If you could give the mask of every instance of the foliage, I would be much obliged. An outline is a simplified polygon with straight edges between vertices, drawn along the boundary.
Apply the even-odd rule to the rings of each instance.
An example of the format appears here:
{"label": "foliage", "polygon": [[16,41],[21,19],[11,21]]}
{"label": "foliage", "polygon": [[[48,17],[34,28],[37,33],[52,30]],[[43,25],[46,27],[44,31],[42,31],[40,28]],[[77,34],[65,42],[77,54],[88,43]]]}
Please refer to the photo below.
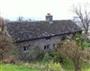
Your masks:
{"label": "foliage", "polygon": [[89,48],[90,44],[90,40],[85,38],[84,36],[80,34],[76,34],[73,38],[73,40],[75,40],[78,46],[82,48],[83,50],[85,48]]}
{"label": "foliage", "polygon": [[60,63],[55,63],[52,61],[51,61],[47,64],[42,68],[41,67],[41,71],[62,71],[62,67],[61,67]]}
{"label": "foliage", "polygon": [[59,53],[55,50],[51,52],[49,52],[49,56],[53,57],[52,58],[51,60],[53,60],[53,61],[58,63],[58,62],[63,64],[63,63],[65,59],[65,57],[61,54]]}
{"label": "foliage", "polygon": [[40,60],[43,62],[48,62],[52,61],[58,63],[63,63],[64,61],[64,59],[65,57],[61,55],[57,52],[54,50],[52,51],[51,51],[43,53],[43,58]]}
{"label": "foliage", "polygon": [[61,71],[61,67],[60,63],[56,63],[50,62],[52,63],[48,64],[48,67],[50,71]]}
{"label": "foliage", "polygon": [[65,58],[63,64],[61,64],[63,69],[66,71],[74,71],[74,65],[72,61],[73,60],[68,59],[70,58]]}
{"label": "foliage", "polygon": [[83,48],[90,48],[90,42],[87,41],[83,41]]}
{"label": "foliage", "polygon": [[75,70],[76,71],[81,71],[81,67],[80,64],[81,60],[88,60],[86,59],[90,57],[90,53],[84,50],[86,49],[83,49],[83,51],[81,47],[83,47],[83,43],[81,37],[76,37],[73,39],[67,39],[62,42],[64,44],[60,45],[62,44],[58,44],[57,51],[58,52],[64,56],[70,59],[70,61],[71,59],[74,64]]}
{"label": "foliage", "polygon": [[43,62],[48,62],[53,59],[52,58],[49,54],[50,53],[45,53],[44,57],[43,58]]}

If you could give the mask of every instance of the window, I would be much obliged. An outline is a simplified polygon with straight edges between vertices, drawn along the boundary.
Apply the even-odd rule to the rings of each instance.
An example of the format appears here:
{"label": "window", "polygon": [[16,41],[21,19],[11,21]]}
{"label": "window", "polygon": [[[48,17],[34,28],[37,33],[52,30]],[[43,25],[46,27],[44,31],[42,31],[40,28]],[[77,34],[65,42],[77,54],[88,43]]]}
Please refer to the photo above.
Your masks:
{"label": "window", "polygon": [[28,49],[25,45],[23,48],[24,51],[27,51]]}
{"label": "window", "polygon": [[45,45],[44,48],[45,50],[49,49],[49,45],[50,47],[49,43],[48,45]]}
{"label": "window", "polygon": [[53,47],[55,47],[55,44],[53,44]]}

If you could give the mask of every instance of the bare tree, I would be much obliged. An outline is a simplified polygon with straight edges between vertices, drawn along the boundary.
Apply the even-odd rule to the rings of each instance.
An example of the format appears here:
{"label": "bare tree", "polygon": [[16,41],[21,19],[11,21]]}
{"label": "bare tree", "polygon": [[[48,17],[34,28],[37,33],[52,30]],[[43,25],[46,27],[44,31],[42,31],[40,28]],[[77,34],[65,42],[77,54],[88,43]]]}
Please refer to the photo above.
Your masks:
{"label": "bare tree", "polygon": [[16,47],[14,47],[12,39],[9,37],[5,31],[6,30],[5,27],[4,23],[5,25],[5,20],[2,18],[0,18],[0,30],[1,28],[0,33],[0,59],[2,62],[5,58],[6,57],[10,56],[12,54],[12,50]]}
{"label": "bare tree", "polygon": [[19,16],[17,20],[17,21],[21,22],[24,21],[24,17],[23,16]]}
{"label": "bare tree", "polygon": [[78,8],[74,8],[74,11],[78,18],[80,23],[81,23],[81,25],[85,32],[85,34],[88,34],[89,27],[90,21],[90,12],[89,12],[86,10],[82,10],[82,8],[80,7]]}
{"label": "bare tree", "polygon": [[77,45],[75,41],[71,40],[65,40],[62,45],[60,45],[62,44],[58,45],[57,51],[64,56],[72,60],[75,68],[75,71],[81,71],[80,60],[81,52],[80,54],[80,49]]}
{"label": "bare tree", "polygon": [[87,50],[89,49],[82,49],[82,45],[80,39],[79,38],[75,38],[75,40],[71,39],[67,39],[59,43],[57,49],[56,49],[58,53],[61,53],[59,54],[65,56],[65,57],[70,59],[70,61],[71,59],[74,65],[75,69],[74,71],[81,71],[81,61],[89,62],[90,60],[90,51]]}
{"label": "bare tree", "polygon": [[0,19],[0,33],[4,31],[4,26],[5,22],[3,18],[1,16]]}
{"label": "bare tree", "polygon": [[19,16],[17,19],[18,22],[31,22],[32,20],[33,19],[22,17],[24,16]]}

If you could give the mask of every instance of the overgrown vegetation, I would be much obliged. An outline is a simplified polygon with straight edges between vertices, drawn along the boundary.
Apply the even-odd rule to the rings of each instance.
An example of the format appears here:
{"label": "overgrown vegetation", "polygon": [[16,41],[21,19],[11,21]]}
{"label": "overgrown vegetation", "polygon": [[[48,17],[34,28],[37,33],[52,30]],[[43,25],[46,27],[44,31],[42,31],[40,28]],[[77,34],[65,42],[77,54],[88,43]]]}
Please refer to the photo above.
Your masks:
{"label": "overgrown vegetation", "polygon": [[[67,58],[68,58],[72,61],[74,65],[75,71],[81,71],[81,62],[85,61],[89,62],[87,61],[90,60],[90,52],[87,50],[85,49],[89,46],[86,46],[88,43],[85,44],[85,41],[83,37],[82,39],[82,35],[76,35],[75,37],[71,39],[67,39],[62,42],[59,44],[58,45],[57,52],[58,52]],[[86,40],[86,42],[87,42],[87,41]],[[61,44],[62,44],[62,45],[61,46]]]}
{"label": "overgrown vegetation", "polygon": [[[71,39],[66,39],[59,43],[57,48],[55,50],[51,51],[44,52],[39,50],[40,49],[34,49],[36,48],[32,49],[32,50],[29,54],[29,56],[32,56],[30,57],[35,59],[36,58],[37,60],[28,59],[28,63],[22,63],[17,61],[16,64],[0,64],[1,66],[2,71],[6,71],[5,70],[6,67],[7,71],[13,70],[14,71],[64,71],[62,70],[67,71],[83,71],[87,70],[86,71],[90,70],[89,66],[90,64],[89,65],[90,59],[90,50],[89,52],[90,48],[89,49],[90,45],[90,41],[86,39],[84,39],[81,35],[77,35]],[[13,57],[9,57],[12,55],[9,56],[9,54],[13,53],[11,51],[10,53],[8,52],[13,50],[11,49],[13,46],[12,42],[9,40],[7,39],[9,39],[5,34],[4,36],[0,35],[0,53],[3,54],[2,59],[4,62],[5,63],[15,63],[11,61],[13,60]],[[8,54],[9,58],[4,58],[4,55],[8,56],[5,54]],[[25,61],[27,62],[27,60]]]}

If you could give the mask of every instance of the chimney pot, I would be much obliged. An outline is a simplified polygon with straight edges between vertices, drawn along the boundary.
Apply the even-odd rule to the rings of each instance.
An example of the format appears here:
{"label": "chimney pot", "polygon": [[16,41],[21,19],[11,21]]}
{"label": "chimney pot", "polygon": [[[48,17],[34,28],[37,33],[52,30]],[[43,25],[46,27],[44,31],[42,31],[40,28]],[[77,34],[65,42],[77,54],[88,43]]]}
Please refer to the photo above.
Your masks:
{"label": "chimney pot", "polygon": [[53,21],[53,16],[49,13],[47,13],[46,17],[46,21],[50,23],[51,22]]}

